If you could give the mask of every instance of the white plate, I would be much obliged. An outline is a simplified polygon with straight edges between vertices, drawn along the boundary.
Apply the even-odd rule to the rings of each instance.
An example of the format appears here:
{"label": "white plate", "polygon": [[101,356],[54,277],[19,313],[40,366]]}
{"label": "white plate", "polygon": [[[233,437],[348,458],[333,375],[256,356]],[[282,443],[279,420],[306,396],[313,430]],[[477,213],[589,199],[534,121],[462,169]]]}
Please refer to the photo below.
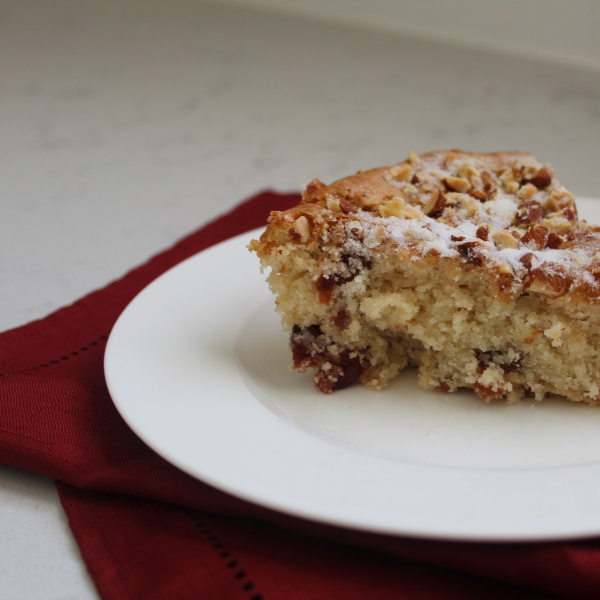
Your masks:
{"label": "white plate", "polygon": [[[154,450],[186,472],[222,490],[273,509],[317,521],[376,532],[458,540],[541,540],[600,535],[600,409],[553,399],[510,406],[499,403],[486,405],[470,392],[451,394],[424,393],[416,388],[414,372],[406,372],[383,392],[370,392],[357,385],[326,397],[315,390],[309,376],[289,371],[290,354],[256,257],[244,248],[255,232],[232,239],[188,259],[153,282],[132,301],[114,326],[106,350],[105,371],[111,396],[125,421]],[[581,200],[581,215],[600,222],[600,202]]]}

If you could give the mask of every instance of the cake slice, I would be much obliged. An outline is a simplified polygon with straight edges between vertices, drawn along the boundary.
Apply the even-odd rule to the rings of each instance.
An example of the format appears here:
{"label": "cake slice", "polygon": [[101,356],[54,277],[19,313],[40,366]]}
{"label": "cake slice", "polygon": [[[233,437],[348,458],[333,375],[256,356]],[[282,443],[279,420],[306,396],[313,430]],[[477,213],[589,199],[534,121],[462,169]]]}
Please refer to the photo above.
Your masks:
{"label": "cake slice", "polygon": [[449,392],[471,387],[485,402],[500,397],[513,404],[526,395],[540,400],[550,393],[594,405],[600,398],[600,229],[578,219],[573,195],[558,183],[550,166],[539,163],[530,153],[471,153],[453,150],[410,155],[403,163],[362,172],[327,185],[315,179],[306,186],[301,203],[288,211],[272,213],[265,233],[249,245],[269,271],[268,280],[284,325],[289,332],[294,367],[301,372],[315,368],[314,384],[326,394],[357,381],[371,389],[381,389],[407,365],[417,365],[421,388]]}

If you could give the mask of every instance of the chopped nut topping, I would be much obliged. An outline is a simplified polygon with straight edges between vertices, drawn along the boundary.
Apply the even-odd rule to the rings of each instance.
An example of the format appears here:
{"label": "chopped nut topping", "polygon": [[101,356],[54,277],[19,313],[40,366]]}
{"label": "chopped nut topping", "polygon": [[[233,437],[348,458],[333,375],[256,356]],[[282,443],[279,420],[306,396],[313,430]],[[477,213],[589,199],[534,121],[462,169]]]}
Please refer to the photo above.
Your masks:
{"label": "chopped nut topping", "polygon": [[310,235],[310,225],[308,219],[303,215],[295,220],[292,226],[289,231],[290,236],[294,239],[296,239],[302,243],[306,243]]}
{"label": "chopped nut topping", "polygon": [[537,188],[530,183],[528,183],[519,189],[518,193],[518,197],[524,200],[528,200],[534,196],[537,192]]}
{"label": "chopped nut topping", "polygon": [[531,225],[540,222],[542,215],[542,211],[541,204],[536,200],[527,200],[518,207],[515,219],[518,225],[523,226]]}
{"label": "chopped nut topping", "polygon": [[343,212],[348,213],[356,213],[358,212],[358,208],[351,202],[343,198],[339,199],[340,206]]}
{"label": "chopped nut topping", "polygon": [[548,237],[548,229],[542,225],[534,225],[528,229],[521,239],[521,242],[530,248],[536,250],[543,249],[546,245]]}
{"label": "chopped nut topping", "polygon": [[519,189],[519,184],[515,181],[506,181],[504,185],[505,188],[508,193],[512,194],[516,193]]}
{"label": "chopped nut topping", "polygon": [[463,193],[471,189],[472,185],[468,180],[461,177],[454,177],[450,176],[445,178],[445,182],[448,187],[452,190]]}
{"label": "chopped nut topping", "polygon": [[424,207],[424,212],[427,216],[435,219],[436,218],[442,215],[443,212],[447,205],[447,201],[445,196],[440,190],[433,192],[432,196]]}
{"label": "chopped nut topping", "polygon": [[558,249],[563,243],[565,241],[563,237],[553,232],[549,234],[548,239],[546,243],[546,247],[553,249]]}
{"label": "chopped nut topping", "polygon": [[563,189],[564,190],[554,190],[549,193],[545,206],[546,210],[550,212],[557,212],[566,207],[570,207],[574,205],[574,196],[569,192]]}
{"label": "chopped nut topping", "polygon": [[539,264],[539,259],[532,253],[528,253],[523,255],[520,259],[521,264],[525,267],[528,271],[535,267]]}
{"label": "chopped nut topping", "polygon": [[571,221],[561,216],[556,216],[547,218],[542,221],[543,225],[548,228],[549,232],[559,234],[565,233],[570,230],[573,224]]}
{"label": "chopped nut topping", "polygon": [[542,167],[536,174],[535,176],[530,179],[531,184],[532,184],[538,189],[543,189],[550,185],[551,181],[551,176],[546,167]]}
{"label": "chopped nut topping", "polygon": [[473,177],[479,178],[479,173],[477,169],[472,165],[468,163],[463,163],[457,170],[458,175],[462,178],[468,179],[468,180],[472,181]]}
{"label": "chopped nut topping", "polygon": [[495,179],[493,175],[488,171],[486,170],[482,170],[481,175],[482,181],[484,185],[484,190],[486,186],[495,184]]}
{"label": "chopped nut topping", "polygon": [[414,151],[410,151],[409,153],[408,160],[409,162],[414,163],[419,161],[419,157]]}
{"label": "chopped nut topping", "polygon": [[402,191],[407,195],[410,196],[414,195],[418,192],[417,188],[413,185],[409,183],[404,183],[401,187]]}
{"label": "chopped nut topping", "polygon": [[410,164],[404,163],[403,164],[392,166],[388,172],[385,176],[386,181],[402,181],[409,182],[411,178],[412,172],[412,168]]}
{"label": "chopped nut topping", "polygon": [[495,185],[491,183],[485,183],[484,186],[484,191],[488,199],[492,199],[497,195],[498,191],[498,187]]}
{"label": "chopped nut topping", "polygon": [[398,198],[389,202],[386,204],[377,206],[382,217],[389,217],[394,216],[403,219],[421,219],[425,216],[420,210],[405,203],[402,199]]}
{"label": "chopped nut topping", "polygon": [[446,200],[448,206],[452,206],[461,201],[463,197],[461,193],[453,192],[449,192],[445,194]]}
{"label": "chopped nut topping", "polygon": [[478,200],[482,202],[486,202],[487,198],[486,194],[482,191],[481,190],[474,189],[470,191],[469,190],[469,195]]}
{"label": "chopped nut topping", "polygon": [[457,245],[457,249],[460,254],[465,258],[465,262],[479,266],[483,266],[483,259],[479,249],[481,246],[480,242],[474,241],[470,242],[465,242],[461,244]]}
{"label": "chopped nut topping", "polygon": [[489,226],[484,224],[484,225],[479,226],[476,232],[476,237],[484,241],[488,241],[490,232],[490,230]]}
{"label": "chopped nut topping", "polygon": [[445,158],[445,165],[447,169],[455,160],[456,160],[457,156],[454,152],[448,152]]}
{"label": "chopped nut topping", "polygon": [[467,212],[467,217],[470,218],[476,214],[480,207],[480,203],[468,196],[462,199],[459,207]]}
{"label": "chopped nut topping", "polygon": [[507,168],[498,176],[505,187],[508,182],[512,182],[515,181],[514,173],[513,172],[512,168]]}
{"label": "chopped nut topping", "polygon": [[339,198],[337,198],[327,193],[326,198],[326,207],[327,209],[332,211],[333,212],[340,212],[341,209],[340,202]]}
{"label": "chopped nut topping", "polygon": [[555,263],[546,262],[536,268],[530,270],[524,281],[524,288],[528,291],[554,298],[564,295],[568,291],[571,281],[569,276],[564,267]]}
{"label": "chopped nut topping", "polygon": [[512,234],[508,229],[504,229],[499,231],[493,235],[493,239],[497,247],[502,248],[510,248],[515,249],[519,247],[519,242]]}

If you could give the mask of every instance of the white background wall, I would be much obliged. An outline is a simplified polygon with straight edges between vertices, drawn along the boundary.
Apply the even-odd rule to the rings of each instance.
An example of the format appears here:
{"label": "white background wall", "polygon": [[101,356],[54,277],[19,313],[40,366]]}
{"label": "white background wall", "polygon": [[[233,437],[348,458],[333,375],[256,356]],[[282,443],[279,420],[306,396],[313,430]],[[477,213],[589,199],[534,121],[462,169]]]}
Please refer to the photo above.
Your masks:
{"label": "white background wall", "polygon": [[346,23],[415,35],[435,41],[449,41],[537,58],[545,58],[568,64],[592,67],[600,70],[600,0],[216,0],[223,3],[275,9],[284,12],[316,17]]}

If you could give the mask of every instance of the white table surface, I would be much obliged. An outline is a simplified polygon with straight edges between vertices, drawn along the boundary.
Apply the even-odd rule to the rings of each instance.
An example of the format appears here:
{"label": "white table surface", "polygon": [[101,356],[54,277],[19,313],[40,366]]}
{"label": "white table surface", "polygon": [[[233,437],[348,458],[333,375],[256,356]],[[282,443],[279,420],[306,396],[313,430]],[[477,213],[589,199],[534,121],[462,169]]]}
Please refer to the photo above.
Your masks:
{"label": "white table surface", "polygon": [[[397,36],[196,1],[106,0],[72,1],[0,0],[0,330],[8,329],[41,317],[115,278],[256,191],[269,187],[283,191],[296,190],[313,176],[329,181],[357,170],[403,160],[409,152],[451,147],[473,150],[527,149],[554,165],[562,182],[578,195],[600,197],[600,75],[593,72],[421,42]],[[7,600],[97,598],[61,509],[51,479],[0,466],[0,597]]]}

